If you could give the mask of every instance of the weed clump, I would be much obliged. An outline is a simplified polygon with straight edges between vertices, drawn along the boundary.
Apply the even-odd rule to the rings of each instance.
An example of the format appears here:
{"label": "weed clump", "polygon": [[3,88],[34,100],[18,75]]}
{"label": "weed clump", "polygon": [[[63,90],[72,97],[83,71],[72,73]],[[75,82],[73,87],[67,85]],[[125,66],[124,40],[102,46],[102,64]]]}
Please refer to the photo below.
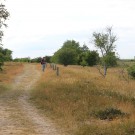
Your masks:
{"label": "weed clump", "polygon": [[122,117],[128,114],[125,114],[127,113],[121,112],[121,110],[113,108],[107,108],[104,110],[100,110],[97,112],[95,114],[96,117],[101,119],[102,120],[112,120],[118,117]]}

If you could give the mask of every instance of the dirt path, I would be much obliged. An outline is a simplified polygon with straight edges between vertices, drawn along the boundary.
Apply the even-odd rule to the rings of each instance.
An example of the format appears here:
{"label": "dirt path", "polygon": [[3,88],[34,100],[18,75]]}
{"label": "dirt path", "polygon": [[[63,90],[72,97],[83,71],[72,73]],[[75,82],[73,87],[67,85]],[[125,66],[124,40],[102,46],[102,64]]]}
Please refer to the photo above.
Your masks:
{"label": "dirt path", "polygon": [[33,65],[27,64],[29,65],[25,65],[24,72],[18,76],[16,78],[14,84],[13,90],[11,90],[1,95],[0,96],[0,135],[64,135],[61,130],[56,129],[55,124],[50,120],[46,117],[46,118],[40,114],[38,109],[36,109],[36,107],[29,102],[29,90],[39,78],[41,74],[40,71],[36,70],[36,69],[35,65]]}

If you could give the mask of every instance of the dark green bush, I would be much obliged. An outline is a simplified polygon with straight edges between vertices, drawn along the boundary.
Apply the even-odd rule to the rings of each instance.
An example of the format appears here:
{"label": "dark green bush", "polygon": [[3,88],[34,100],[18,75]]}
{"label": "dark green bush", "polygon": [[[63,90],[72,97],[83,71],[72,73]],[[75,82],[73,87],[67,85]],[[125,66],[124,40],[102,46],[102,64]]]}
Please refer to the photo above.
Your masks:
{"label": "dark green bush", "polygon": [[128,73],[131,77],[135,79],[135,65],[132,66],[127,69]]}
{"label": "dark green bush", "polygon": [[107,108],[104,110],[100,110],[97,112],[95,114],[96,117],[101,119],[102,120],[107,120],[105,119],[111,120],[117,117],[121,117],[122,115],[122,117],[126,115],[125,113],[121,112],[121,110],[113,108]]}

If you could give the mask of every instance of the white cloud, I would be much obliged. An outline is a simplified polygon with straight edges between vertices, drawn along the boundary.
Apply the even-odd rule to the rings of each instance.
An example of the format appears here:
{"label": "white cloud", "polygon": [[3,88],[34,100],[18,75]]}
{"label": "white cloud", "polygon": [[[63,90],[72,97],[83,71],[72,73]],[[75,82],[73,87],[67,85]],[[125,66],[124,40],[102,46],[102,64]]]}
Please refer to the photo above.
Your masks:
{"label": "white cloud", "polygon": [[[80,42],[88,42],[92,33],[97,30],[101,31],[107,26],[113,26],[114,32],[119,37],[117,44],[118,53],[120,53],[120,56],[124,58],[131,58],[134,56],[134,52],[131,50],[135,50],[135,46],[133,45],[135,41],[134,35],[135,27],[135,18],[133,14],[135,11],[135,0],[13,0],[11,1],[6,1],[7,8],[10,12],[11,16],[8,22],[9,27],[5,31],[5,36],[3,41],[5,45],[4,46],[14,51],[14,56],[26,56],[34,53],[31,53],[32,48],[37,48],[37,55],[42,53],[41,49],[46,48],[46,54],[52,54],[61,46],[63,41],[70,38],[75,39]],[[127,47],[127,42],[129,47],[131,48]],[[124,50],[127,53],[123,53]],[[48,48],[48,53],[47,52]]]}

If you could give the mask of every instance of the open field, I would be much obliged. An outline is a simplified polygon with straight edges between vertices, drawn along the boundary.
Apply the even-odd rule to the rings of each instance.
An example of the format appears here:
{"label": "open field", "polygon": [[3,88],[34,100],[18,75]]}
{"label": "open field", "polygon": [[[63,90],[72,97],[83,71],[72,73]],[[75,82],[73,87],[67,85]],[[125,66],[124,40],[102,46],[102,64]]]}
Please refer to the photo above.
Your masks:
{"label": "open field", "polygon": [[[125,72],[125,78],[121,74],[121,69],[117,67],[118,68],[112,68],[108,70],[107,78],[103,78],[95,67],[85,67],[85,68],[78,66],[72,66],[64,67],[59,65],[60,69],[60,76],[56,76],[55,72],[48,64],[48,66],[44,74],[43,72],[41,79],[38,82],[36,87],[32,90],[31,95],[31,99],[37,106],[39,108],[44,111],[44,114],[50,117],[54,120],[61,126],[65,128],[70,134],[81,135],[134,135],[135,131],[135,107],[134,109],[135,103],[135,80],[130,80]],[[128,81],[124,79],[128,78]],[[39,69],[40,71],[40,64]]]}
{"label": "open field", "polygon": [[[41,133],[45,133],[49,131],[50,135],[54,135],[54,133],[60,135],[64,134],[75,135],[134,135],[135,131],[135,80],[131,80],[126,73],[126,69],[124,72],[124,79],[121,67],[111,68],[108,71],[107,77],[103,78],[98,72],[98,70],[94,67],[69,66],[65,67],[60,65],[58,65],[60,69],[60,75],[56,77],[56,71],[54,70],[48,65],[44,73],[41,70],[41,65],[37,64],[5,63],[4,70],[0,74],[0,108],[1,106],[0,115],[1,123],[0,133],[13,133],[17,135],[24,134],[28,134],[38,135]],[[60,129],[58,134],[55,129]],[[49,130],[45,128],[47,124],[49,129]],[[134,63],[132,63],[125,63],[130,65]],[[3,125],[4,123],[8,123],[8,125]],[[38,109],[36,111],[35,105]]]}
{"label": "open field", "polygon": [[21,63],[16,63],[8,62],[6,63],[5,63],[3,67],[3,71],[0,72],[0,93],[6,91],[4,90],[8,90],[10,86],[10,85],[13,81],[17,75],[23,71],[23,64]]}

